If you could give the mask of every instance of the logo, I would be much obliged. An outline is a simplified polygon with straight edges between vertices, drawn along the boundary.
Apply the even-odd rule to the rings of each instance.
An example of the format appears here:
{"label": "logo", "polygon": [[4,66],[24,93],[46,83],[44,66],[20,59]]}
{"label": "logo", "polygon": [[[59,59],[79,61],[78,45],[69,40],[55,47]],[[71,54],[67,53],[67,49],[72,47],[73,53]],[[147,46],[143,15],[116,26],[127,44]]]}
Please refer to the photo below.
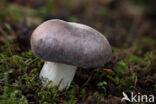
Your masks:
{"label": "logo", "polygon": [[121,93],[123,94],[123,99],[122,97],[121,102],[125,100],[131,102],[154,102],[154,98],[155,100],[154,95],[141,95],[139,92],[136,96],[132,91],[131,93],[131,97],[129,98],[127,94],[125,92]]}

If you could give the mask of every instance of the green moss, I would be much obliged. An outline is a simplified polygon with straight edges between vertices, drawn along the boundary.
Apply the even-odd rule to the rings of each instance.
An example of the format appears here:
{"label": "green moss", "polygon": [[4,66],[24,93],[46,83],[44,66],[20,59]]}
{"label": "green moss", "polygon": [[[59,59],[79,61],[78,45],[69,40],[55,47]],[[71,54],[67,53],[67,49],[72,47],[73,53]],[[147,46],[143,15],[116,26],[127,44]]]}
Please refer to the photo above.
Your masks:
{"label": "green moss", "polygon": [[9,81],[8,83],[9,77],[7,76],[9,76],[7,72],[5,73],[4,74],[4,85],[3,89],[4,87],[3,94],[4,95],[0,96],[0,98],[3,100],[0,100],[0,103],[3,104],[11,104],[9,103],[13,104],[17,104],[20,103],[24,104],[28,104],[28,102],[25,97],[26,96],[22,95],[22,93],[14,87],[10,86]]}
{"label": "green moss", "polygon": [[[32,51],[19,53],[12,49],[14,42],[8,37],[13,34],[16,35],[16,32],[11,28],[10,21],[16,25],[20,23],[33,24],[35,23],[29,21],[36,21],[38,18],[43,17],[47,14],[58,14],[60,8],[56,7],[55,3],[58,3],[62,7],[62,2],[54,2],[54,0],[48,0],[45,4],[38,9],[38,11],[12,4],[7,6],[7,8],[3,7],[5,6],[0,7],[0,21],[4,23],[4,25],[7,29],[6,34],[4,36],[8,42],[4,45],[0,47],[0,104],[17,104],[21,103],[24,104],[28,104],[32,98],[35,103],[46,104],[59,104],[57,103],[66,104],[76,104],[80,103],[97,104],[103,104],[108,103],[104,99],[109,95],[122,97],[122,91],[132,91],[137,89],[135,85],[137,80],[138,69],[140,73],[144,70],[149,70],[152,76],[156,71],[156,42],[154,38],[148,37],[143,37],[136,41],[133,41],[133,45],[129,47],[128,42],[123,44],[124,48],[118,48],[113,46],[113,54],[114,56],[110,63],[102,67],[96,69],[90,70],[94,73],[91,77],[89,82],[83,88],[81,85],[85,79],[79,77],[82,76],[78,74],[78,81],[73,81],[69,89],[61,92],[55,87],[48,89],[42,87],[39,77],[40,70],[43,65],[43,61],[38,58],[34,55]],[[108,26],[103,26],[102,21],[106,17],[114,21],[116,17],[113,11],[108,9],[105,9],[100,12],[101,20],[91,21],[94,26],[99,30],[104,29],[109,30]],[[66,0],[64,5],[67,10],[70,8],[77,8],[75,0]],[[77,22],[81,16],[81,14],[77,15],[73,15],[68,17],[68,21]],[[138,33],[135,24],[133,25],[128,34],[130,36],[134,32]],[[117,39],[119,43],[122,37],[119,28]],[[153,88],[156,88],[156,84],[152,84]],[[112,70],[110,71],[105,71],[104,68]],[[33,16],[40,15],[37,19]],[[112,34],[104,34],[109,37]],[[84,73],[89,76],[89,73]],[[70,9],[73,10],[75,11],[77,9]],[[132,50],[127,47],[133,48]],[[45,18],[41,18],[42,21]],[[116,33],[115,31],[111,33]],[[125,31],[121,29],[121,31]],[[31,97],[29,98],[29,94]]]}
{"label": "green moss", "polygon": [[57,100],[58,91],[56,87],[52,88],[47,90],[43,88],[42,87],[38,93],[38,96],[40,100],[39,101],[40,104],[52,104],[50,103],[56,104],[60,102],[58,98]]}
{"label": "green moss", "polygon": [[104,97],[103,94],[97,93],[99,92],[94,92],[90,99],[87,99],[87,104],[106,104],[106,101],[102,98]]}

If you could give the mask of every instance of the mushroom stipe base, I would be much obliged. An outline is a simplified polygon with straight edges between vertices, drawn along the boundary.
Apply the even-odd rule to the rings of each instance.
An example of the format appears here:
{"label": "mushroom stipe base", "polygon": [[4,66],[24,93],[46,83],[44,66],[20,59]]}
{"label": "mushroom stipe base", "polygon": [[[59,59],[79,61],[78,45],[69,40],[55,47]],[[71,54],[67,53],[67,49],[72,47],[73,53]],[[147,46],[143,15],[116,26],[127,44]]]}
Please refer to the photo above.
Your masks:
{"label": "mushroom stipe base", "polygon": [[54,86],[58,86],[58,89],[61,90],[66,89],[64,88],[68,89],[74,77],[77,67],[75,66],[63,64],[51,62],[46,61],[44,64],[44,65],[40,73],[40,80],[41,80],[44,87],[48,87],[49,88]]}

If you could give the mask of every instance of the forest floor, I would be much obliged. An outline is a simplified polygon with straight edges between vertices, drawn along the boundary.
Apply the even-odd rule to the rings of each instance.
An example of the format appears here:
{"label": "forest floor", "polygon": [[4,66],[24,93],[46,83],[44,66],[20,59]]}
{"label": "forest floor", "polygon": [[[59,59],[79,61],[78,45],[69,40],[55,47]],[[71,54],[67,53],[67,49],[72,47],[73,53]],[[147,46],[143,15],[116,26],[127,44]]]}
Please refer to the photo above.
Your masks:
{"label": "forest floor", "polygon": [[[51,0],[43,1],[45,0],[27,0],[22,2],[19,0],[8,0],[7,2],[4,1],[0,1],[0,104],[66,104],[140,104],[150,104],[145,102],[135,102],[121,101],[124,91],[129,97],[132,92],[138,96],[145,95],[154,95],[156,100],[156,27],[156,8],[154,4],[156,4],[155,0],[148,2],[145,0],[131,0],[127,1],[121,0],[108,0],[104,1],[100,0],[90,2],[86,0],[77,2],[76,3],[72,0],[62,1],[62,2]],[[48,89],[41,86],[41,82],[39,79],[39,73],[43,65],[44,61],[36,57],[32,52],[30,48],[30,36],[34,28],[44,21],[49,19],[53,19],[58,18],[67,21],[83,23],[96,29],[105,35],[111,44],[113,51],[113,55],[110,62],[109,62],[104,66],[92,69],[87,69],[79,68],[69,89],[61,92],[56,87]]]}

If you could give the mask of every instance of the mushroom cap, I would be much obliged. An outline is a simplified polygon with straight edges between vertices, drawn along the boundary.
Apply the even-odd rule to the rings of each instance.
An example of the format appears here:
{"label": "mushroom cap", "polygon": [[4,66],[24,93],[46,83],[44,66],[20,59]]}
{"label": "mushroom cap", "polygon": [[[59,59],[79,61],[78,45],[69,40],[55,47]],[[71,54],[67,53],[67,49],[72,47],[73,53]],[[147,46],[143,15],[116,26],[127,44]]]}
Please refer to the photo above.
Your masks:
{"label": "mushroom cap", "polygon": [[88,26],[81,24],[69,22],[67,22],[57,19],[52,19],[54,20],[49,20],[39,25],[33,32],[31,38],[31,46],[32,50],[35,54],[35,55],[44,60],[54,62],[62,63],[79,67],[88,68],[93,67],[97,67],[101,65],[103,65],[109,60],[112,53],[112,50],[110,45],[106,38],[100,33],[94,29]]}

